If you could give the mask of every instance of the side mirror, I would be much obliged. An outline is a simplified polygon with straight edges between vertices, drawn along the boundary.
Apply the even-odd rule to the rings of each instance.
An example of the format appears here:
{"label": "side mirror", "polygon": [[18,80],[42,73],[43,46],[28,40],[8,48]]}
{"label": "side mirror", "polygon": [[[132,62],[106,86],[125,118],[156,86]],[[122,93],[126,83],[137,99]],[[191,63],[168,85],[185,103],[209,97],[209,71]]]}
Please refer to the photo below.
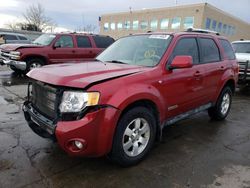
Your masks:
{"label": "side mirror", "polygon": [[187,68],[191,68],[193,65],[193,61],[192,56],[176,56],[173,60],[170,66],[169,67],[170,70],[176,69]]}
{"label": "side mirror", "polygon": [[53,45],[53,49],[60,48],[62,46],[58,43],[56,43]]}

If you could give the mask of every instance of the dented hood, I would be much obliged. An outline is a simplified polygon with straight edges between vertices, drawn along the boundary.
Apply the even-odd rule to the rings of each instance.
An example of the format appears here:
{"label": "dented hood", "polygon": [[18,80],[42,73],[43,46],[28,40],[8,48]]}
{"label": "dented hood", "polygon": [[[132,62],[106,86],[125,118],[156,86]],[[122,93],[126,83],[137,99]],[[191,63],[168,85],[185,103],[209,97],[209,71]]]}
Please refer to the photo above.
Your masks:
{"label": "dented hood", "polygon": [[44,46],[33,44],[3,44],[0,46],[0,50],[1,49],[8,51],[12,51],[17,50],[21,48],[40,48]]}
{"label": "dented hood", "polygon": [[84,88],[97,83],[124,76],[136,73],[147,69],[149,68],[139,66],[122,64],[108,63],[104,63],[97,61],[91,62],[75,63],[71,63],[56,65],[51,65],[45,66],[41,68],[37,68],[30,71],[27,75],[28,76],[33,79],[50,84],[69,87]]}

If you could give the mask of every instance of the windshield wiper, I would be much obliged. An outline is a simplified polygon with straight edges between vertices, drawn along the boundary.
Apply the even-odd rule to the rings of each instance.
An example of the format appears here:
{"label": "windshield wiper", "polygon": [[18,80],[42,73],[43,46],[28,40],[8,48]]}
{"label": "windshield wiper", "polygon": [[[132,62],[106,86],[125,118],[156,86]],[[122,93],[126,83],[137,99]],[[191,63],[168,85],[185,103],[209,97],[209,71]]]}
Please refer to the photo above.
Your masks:
{"label": "windshield wiper", "polygon": [[110,61],[106,61],[108,62],[122,64],[127,64],[127,63],[117,60],[112,60]]}
{"label": "windshield wiper", "polygon": [[107,64],[99,59],[95,59],[93,60],[98,61],[104,64],[105,65]]}

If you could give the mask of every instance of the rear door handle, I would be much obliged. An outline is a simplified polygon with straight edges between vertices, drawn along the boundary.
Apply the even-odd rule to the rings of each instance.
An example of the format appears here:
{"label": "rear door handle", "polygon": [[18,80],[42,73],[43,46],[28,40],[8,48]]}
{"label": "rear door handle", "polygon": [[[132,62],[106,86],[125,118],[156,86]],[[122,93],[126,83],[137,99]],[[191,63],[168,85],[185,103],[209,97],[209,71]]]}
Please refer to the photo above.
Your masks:
{"label": "rear door handle", "polygon": [[225,69],[224,65],[223,67],[222,65],[220,68],[221,71],[224,71]]}
{"label": "rear door handle", "polygon": [[194,77],[200,77],[202,74],[198,71],[194,73]]}

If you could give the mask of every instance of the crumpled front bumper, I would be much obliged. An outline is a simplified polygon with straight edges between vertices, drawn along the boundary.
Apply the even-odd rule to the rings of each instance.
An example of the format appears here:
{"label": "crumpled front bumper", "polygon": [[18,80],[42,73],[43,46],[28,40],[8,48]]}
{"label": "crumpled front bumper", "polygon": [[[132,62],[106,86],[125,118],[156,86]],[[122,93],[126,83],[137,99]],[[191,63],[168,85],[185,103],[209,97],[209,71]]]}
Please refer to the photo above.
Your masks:
{"label": "crumpled front bumper", "polygon": [[0,64],[2,65],[6,65],[15,67],[16,69],[23,70],[23,71],[26,70],[26,62],[22,61],[18,61],[9,59],[5,57],[1,56],[1,50],[0,52]]}

